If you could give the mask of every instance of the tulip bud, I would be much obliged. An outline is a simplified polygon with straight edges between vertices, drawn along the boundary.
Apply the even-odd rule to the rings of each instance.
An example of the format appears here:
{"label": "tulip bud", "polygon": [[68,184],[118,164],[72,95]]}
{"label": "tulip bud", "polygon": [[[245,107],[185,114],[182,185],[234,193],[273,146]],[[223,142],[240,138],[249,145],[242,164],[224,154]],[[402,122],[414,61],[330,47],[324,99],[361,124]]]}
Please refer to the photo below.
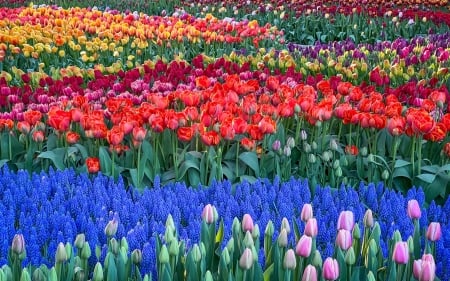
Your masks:
{"label": "tulip bud", "polygon": [[289,249],[285,254],[283,262],[283,265],[284,269],[290,270],[294,270],[296,266],[296,259],[294,251],[291,249]]}
{"label": "tulip bud", "polygon": [[[169,263],[169,255],[168,250],[166,245],[162,245],[159,255],[159,261],[161,264],[165,264]],[[195,256],[194,259],[195,261]]]}
{"label": "tulip bud", "polygon": [[414,252],[414,240],[412,236],[409,236],[407,240],[408,250],[409,254],[413,254]]}
{"label": "tulip bud", "polygon": [[25,250],[25,243],[24,238],[22,234],[16,234],[13,239],[12,243],[12,247],[11,247],[13,252],[18,255],[22,254]]}
{"label": "tulip bud", "polygon": [[107,225],[106,226],[104,231],[107,237],[111,237],[115,235],[117,231],[118,225],[118,220],[115,218],[112,219],[114,220],[109,221]]}
{"label": "tulip bud", "polygon": [[133,263],[133,264],[138,265],[140,265],[142,261],[142,251],[140,249],[137,249],[133,250],[133,251],[131,255],[131,259]]}
{"label": "tulip bud", "polygon": [[20,278],[20,281],[31,281],[31,278],[27,268],[24,268],[22,271]]}
{"label": "tulip bud", "polygon": [[303,141],[307,140],[307,138],[308,136],[306,131],[305,130],[301,130],[300,136]]}
{"label": "tulip bud", "polygon": [[[360,151],[361,156],[365,157],[366,155],[367,157],[368,151],[367,147],[362,147],[361,146]],[[373,156],[371,153],[368,158],[369,163],[370,162],[373,162]],[[369,158],[371,155],[371,160],[369,160]]]}
{"label": "tulip bud", "polygon": [[263,234],[267,237],[271,237],[270,238],[273,236],[274,232],[274,226],[272,221],[270,219],[266,226],[265,230],[265,234]]}
{"label": "tulip bud", "polygon": [[419,280],[422,281],[433,281],[435,278],[435,274],[436,268],[434,260],[432,261],[428,261],[423,259],[425,258],[422,258],[422,269],[421,274]]}
{"label": "tulip bud", "polygon": [[336,245],[340,248],[345,251],[349,249],[352,245],[353,240],[351,232],[345,229],[340,229],[338,232],[336,239]]}
{"label": "tulip bud", "polygon": [[244,233],[248,231],[252,232],[254,227],[253,221],[251,216],[249,214],[245,214],[242,221],[242,230]]}
{"label": "tulip bud", "polygon": [[361,232],[359,226],[359,225],[360,224],[356,223],[353,228],[352,235],[353,239],[359,240],[361,237]]}
{"label": "tulip bud", "polygon": [[212,281],[214,280],[212,275],[210,271],[208,271],[210,270],[206,271],[204,279],[206,281]]}
{"label": "tulip bud", "polygon": [[289,137],[286,142],[286,146],[291,147],[289,148],[294,148],[295,146],[295,141],[293,137]]}
{"label": "tulip bud", "polygon": [[311,154],[308,155],[308,161],[310,164],[314,164],[316,161],[316,157],[315,155],[311,153]]}
{"label": "tulip bud", "polygon": [[288,243],[288,237],[286,229],[282,229],[280,232],[279,237],[278,235],[278,240],[277,240],[279,247],[287,247]]}
{"label": "tulip bud", "polygon": [[207,224],[211,224],[215,222],[216,220],[216,218],[215,214],[217,214],[217,212],[215,209],[215,207],[210,204],[207,204],[204,208],[202,214],[202,220],[206,222]]}
{"label": "tulip bud", "polygon": [[386,181],[388,178],[389,180],[390,173],[389,175],[389,171],[385,169],[385,171],[384,169],[381,175],[382,179]]}
{"label": "tulip bud", "polygon": [[345,261],[348,265],[352,265],[356,262],[356,258],[355,253],[353,246],[349,248],[345,255]]}
{"label": "tulip bud", "polygon": [[259,225],[257,223],[256,225],[255,223],[254,228],[251,234],[252,234],[252,238],[255,239],[259,239],[260,235]]}
{"label": "tulip bud", "polygon": [[301,215],[301,220],[306,223],[309,219],[313,217],[313,209],[311,204],[304,204],[302,208]]}
{"label": "tulip bud", "polygon": [[241,230],[241,224],[239,220],[235,217],[233,220],[232,227],[232,232],[235,233],[239,233]]}
{"label": "tulip bud", "polygon": [[95,265],[93,276],[93,281],[103,281],[103,270],[102,266],[100,262],[96,262],[98,263]]}
{"label": "tulip bud", "polygon": [[291,153],[291,149],[290,147],[286,145],[283,150],[283,154],[287,157],[290,157]]}
{"label": "tulip bud", "polygon": [[125,249],[126,253],[127,251],[128,253],[129,247],[128,243],[125,237],[122,237],[121,242],[120,241],[121,248]]}
{"label": "tulip bud", "polygon": [[336,168],[340,167],[340,162],[337,158],[335,161],[334,159],[333,165],[333,169],[338,169]]}
{"label": "tulip bud", "polygon": [[111,252],[115,255],[117,255],[119,251],[119,244],[117,240],[113,237],[112,239],[111,237],[110,244]]}
{"label": "tulip bud", "polygon": [[168,252],[169,250],[169,255],[172,256],[178,256],[179,252],[179,245],[177,240],[173,240],[170,244],[169,248]]}
{"label": "tulip bud", "polygon": [[322,261],[323,263],[322,258],[320,252],[317,250],[316,250],[313,255],[312,261],[311,264],[316,267],[322,267]]}
{"label": "tulip bud", "polygon": [[310,218],[307,222],[305,227],[304,234],[309,236],[312,237],[316,237],[318,233],[318,229],[317,222],[316,218]]}
{"label": "tulip bud", "polygon": [[272,149],[275,151],[279,151],[281,147],[281,143],[280,140],[275,140],[272,145]]}
{"label": "tulip bud", "polygon": [[175,229],[175,224],[173,220],[173,218],[171,214],[169,214],[166,220],[165,227],[166,225],[166,229],[168,228]]}
{"label": "tulip bud", "polygon": [[310,256],[312,248],[312,239],[310,236],[304,235],[302,236],[301,236],[296,246],[296,250],[295,250],[297,255],[305,258]]}
{"label": "tulip bud", "polygon": [[323,275],[324,279],[329,280],[335,280],[339,278],[339,266],[337,260],[330,257],[328,257],[325,261],[323,265]]}
{"label": "tulip bud", "polygon": [[313,151],[316,151],[318,147],[318,146],[317,142],[313,141],[311,144],[311,147]]}
{"label": "tulip bud", "polygon": [[288,221],[287,218],[284,217],[282,220],[281,227],[281,229],[286,229],[287,234],[291,233],[290,232],[290,226]]}
{"label": "tulip bud", "polygon": [[229,252],[233,252],[234,248],[234,239],[232,236],[229,241],[227,243],[226,247]]}
{"label": "tulip bud", "polygon": [[221,257],[224,261],[227,266],[230,262],[230,257],[229,252],[227,248],[223,248],[225,249],[222,251]]}
{"label": "tulip bud", "polygon": [[303,281],[317,281],[317,272],[316,267],[312,266],[314,265],[308,264],[310,265],[307,265],[303,273],[302,280]]}
{"label": "tulip bud", "polygon": [[253,263],[253,257],[252,250],[248,248],[246,248],[243,253],[241,257],[240,256],[239,265],[240,267],[245,270],[249,270],[252,267]]}
{"label": "tulip bud", "polygon": [[85,242],[81,251],[81,255],[80,255],[82,259],[86,259],[90,258],[91,254],[91,250],[88,242]]}
{"label": "tulip bud", "polygon": [[402,241],[402,237],[400,232],[397,230],[395,230],[393,234],[393,238],[391,238],[395,241],[393,242],[398,242]]}
{"label": "tulip bud", "polygon": [[[33,273],[32,276],[32,280],[35,281],[46,281],[47,279],[41,268],[36,268]],[[3,279],[1,280],[7,280],[5,279],[7,278]]]}
{"label": "tulip bud", "polygon": [[372,271],[369,271],[368,275],[367,273],[367,281],[376,281],[375,277]]}
{"label": "tulip bud", "polygon": [[442,234],[441,230],[441,226],[439,222],[431,222],[427,229],[426,235],[427,239],[433,242],[434,242],[440,239]]}
{"label": "tulip bud", "polygon": [[393,252],[393,260],[398,264],[407,264],[409,260],[409,253],[408,246],[407,242],[400,241],[395,244]]}
{"label": "tulip bud", "polygon": [[83,248],[85,241],[85,234],[81,233],[83,234],[78,234],[76,237],[74,244],[76,247],[76,248],[81,250]]}
{"label": "tulip bud", "polygon": [[243,244],[245,247],[250,248],[255,245],[254,244],[253,238],[250,232],[248,231],[247,231],[244,237]]}
{"label": "tulip bud", "polygon": [[411,219],[419,219],[421,216],[421,210],[419,206],[418,201],[413,199],[414,200],[409,200],[408,203],[407,211],[408,215]]}
{"label": "tulip bud", "polygon": [[311,145],[307,143],[304,143],[303,145],[303,149],[305,153],[310,153],[312,150]]}
{"label": "tulip bud", "polygon": [[194,244],[193,248],[192,249],[192,253],[194,261],[197,263],[201,260],[202,256],[201,254],[200,247],[199,248],[198,244]]}
{"label": "tulip bud", "polygon": [[369,228],[373,227],[374,223],[372,211],[369,209],[365,212],[363,220],[364,226],[364,227]]}
{"label": "tulip bud", "polygon": [[61,241],[58,245],[55,256],[55,259],[56,263],[62,263],[66,261],[67,261],[67,255],[65,247],[63,243]]}
{"label": "tulip bud", "polygon": [[336,177],[341,177],[343,174],[342,168],[341,167],[337,167],[335,170],[335,173]]}
{"label": "tulip bud", "polygon": [[342,211],[339,216],[337,226],[337,230],[344,229],[351,231],[353,229],[354,223],[354,216],[352,211]]}

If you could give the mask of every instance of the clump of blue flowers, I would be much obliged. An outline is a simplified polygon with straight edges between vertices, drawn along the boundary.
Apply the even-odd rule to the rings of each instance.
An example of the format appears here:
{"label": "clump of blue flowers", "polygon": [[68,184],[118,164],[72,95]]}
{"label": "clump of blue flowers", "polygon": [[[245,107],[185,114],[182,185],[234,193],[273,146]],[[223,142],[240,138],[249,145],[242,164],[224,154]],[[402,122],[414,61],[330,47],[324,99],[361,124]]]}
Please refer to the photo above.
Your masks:
{"label": "clump of blue flowers", "polygon": [[[84,233],[93,253],[97,244],[102,251],[102,259],[106,253],[106,237],[104,230],[108,222],[114,218],[119,221],[116,237],[126,237],[130,249],[141,249],[143,256],[141,273],[155,272],[156,259],[155,254],[156,236],[164,234],[166,217],[171,214],[182,239],[186,241],[188,247],[200,240],[201,213],[206,204],[213,204],[224,220],[225,232],[224,242],[230,238],[233,217],[242,218],[247,212],[259,226],[264,228],[269,220],[273,221],[276,230],[280,229],[282,218],[286,217],[290,221],[295,220],[301,227],[300,214],[304,203],[312,203],[318,224],[317,245],[323,256],[330,256],[333,251],[337,219],[342,210],[352,210],[356,222],[362,222],[365,211],[370,207],[380,225],[382,236],[381,246],[386,257],[388,250],[387,242],[396,229],[405,238],[413,234],[414,226],[406,212],[407,202],[412,199],[418,200],[420,206],[424,206],[424,194],[421,189],[411,188],[406,196],[385,188],[382,184],[361,185],[355,189],[343,187],[337,190],[319,186],[312,198],[307,180],[294,179],[284,182],[261,179],[251,184],[246,182],[233,186],[228,181],[214,183],[209,187],[191,188],[180,182],[161,186],[156,178],[154,186],[141,194],[132,188],[127,189],[120,177],[116,183],[110,178],[100,174],[94,177],[69,170],[35,174],[31,175],[24,171],[14,172],[5,167],[0,170],[0,236],[0,265],[7,263],[7,253],[15,234],[20,233],[25,237],[27,248],[25,263],[50,265],[54,263],[54,254],[59,243],[73,242],[78,233]],[[420,225],[423,232],[431,221],[440,222],[443,234],[436,246],[437,275],[442,280],[450,280],[450,268],[444,265],[450,263],[450,199],[441,207],[432,202],[427,208],[422,207]],[[89,261],[92,265],[97,261],[94,254]],[[295,237],[289,237],[292,243]]]}

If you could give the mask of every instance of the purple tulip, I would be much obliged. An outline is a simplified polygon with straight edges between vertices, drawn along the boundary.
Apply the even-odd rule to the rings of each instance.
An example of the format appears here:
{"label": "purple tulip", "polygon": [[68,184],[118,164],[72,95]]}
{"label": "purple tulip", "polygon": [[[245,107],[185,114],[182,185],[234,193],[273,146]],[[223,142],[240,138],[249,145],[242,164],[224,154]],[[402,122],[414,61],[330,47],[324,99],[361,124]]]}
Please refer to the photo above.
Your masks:
{"label": "purple tulip", "polygon": [[303,281],[317,281],[317,271],[315,267],[313,265],[309,264],[305,269],[303,273],[302,280]]}
{"label": "purple tulip", "polygon": [[413,199],[408,201],[407,211],[408,215],[411,219],[419,219],[421,216],[421,210],[419,206],[418,201]]}
{"label": "purple tulip", "polygon": [[313,212],[312,205],[310,204],[304,204],[302,208],[301,215],[301,220],[306,223],[309,219],[313,217]]}
{"label": "purple tulip", "polygon": [[316,218],[310,218],[307,222],[305,227],[304,234],[311,237],[316,237],[318,233],[318,229],[317,222]]}
{"label": "purple tulip", "polygon": [[340,229],[338,232],[336,240],[336,245],[337,243],[338,247],[345,251],[349,249],[352,245],[353,240],[352,233],[349,231],[345,229]]}
{"label": "purple tulip", "polygon": [[354,215],[352,211],[342,211],[339,216],[338,220],[337,227],[338,230],[343,229],[350,231],[353,229],[354,223]]}
{"label": "purple tulip", "polygon": [[335,280],[339,278],[339,266],[337,260],[330,257],[328,257],[325,261],[323,265],[323,275],[324,279],[329,280]]}
{"label": "purple tulip", "polygon": [[409,260],[409,253],[408,246],[407,242],[400,241],[395,244],[393,252],[393,260],[398,264],[407,264]]}
{"label": "purple tulip", "polygon": [[312,239],[310,236],[304,235],[302,236],[301,236],[296,246],[296,248],[295,250],[297,255],[305,258],[310,256],[312,247]]}
{"label": "purple tulip", "polygon": [[441,230],[441,226],[439,222],[431,222],[427,229],[426,235],[427,239],[434,242],[440,239],[442,234]]}

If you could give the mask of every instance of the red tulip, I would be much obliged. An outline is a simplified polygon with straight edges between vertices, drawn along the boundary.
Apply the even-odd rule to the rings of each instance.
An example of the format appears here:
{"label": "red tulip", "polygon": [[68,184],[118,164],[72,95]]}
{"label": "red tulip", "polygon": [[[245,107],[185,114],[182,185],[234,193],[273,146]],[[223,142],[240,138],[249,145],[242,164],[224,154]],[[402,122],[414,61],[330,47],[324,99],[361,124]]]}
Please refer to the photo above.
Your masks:
{"label": "red tulip", "polygon": [[68,144],[74,144],[78,142],[80,138],[80,135],[78,133],[71,131],[70,131],[66,133],[66,140]]}
{"label": "red tulip", "polygon": [[180,141],[185,142],[190,142],[192,139],[194,135],[194,131],[193,127],[179,127],[177,131],[177,136]]}
{"label": "red tulip", "polygon": [[86,159],[86,165],[89,173],[97,173],[100,169],[100,162],[98,158],[96,157],[90,157]]}
{"label": "red tulip", "polygon": [[201,134],[201,139],[204,144],[208,146],[214,146],[218,145],[220,141],[220,137],[218,133],[215,131],[208,131]]}

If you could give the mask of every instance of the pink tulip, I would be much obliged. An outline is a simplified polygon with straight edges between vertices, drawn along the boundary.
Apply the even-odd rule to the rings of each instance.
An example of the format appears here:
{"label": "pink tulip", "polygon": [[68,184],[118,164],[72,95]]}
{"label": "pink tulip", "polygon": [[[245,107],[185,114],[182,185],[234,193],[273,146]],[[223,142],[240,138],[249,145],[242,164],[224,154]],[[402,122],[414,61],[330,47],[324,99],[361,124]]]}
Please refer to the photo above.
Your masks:
{"label": "pink tulip", "polygon": [[352,246],[353,236],[352,238],[352,233],[349,231],[344,229],[340,229],[338,232],[336,240],[336,243],[341,249],[346,251],[347,250]]}
{"label": "pink tulip", "polygon": [[305,258],[310,256],[312,247],[312,239],[310,236],[304,235],[302,236],[301,236],[296,246],[296,248],[295,250],[297,255]]}
{"label": "pink tulip", "polygon": [[414,200],[409,200],[408,203],[407,211],[408,215],[411,219],[419,219],[421,216],[421,210],[419,206],[418,201],[413,199]]}
{"label": "pink tulip", "polygon": [[252,267],[253,263],[253,257],[252,250],[248,248],[246,248],[241,256],[240,260],[239,261],[239,265],[242,269],[247,270],[248,270]]}
{"label": "pink tulip", "polygon": [[413,273],[414,277],[420,281],[430,281],[434,280],[435,276],[435,272],[436,268],[434,259],[432,255],[430,254],[424,254],[421,260],[415,260],[413,264]]}
{"label": "pink tulip", "polygon": [[350,231],[353,229],[354,223],[354,215],[352,211],[342,211],[339,216],[338,220],[337,227],[338,230],[343,229]]}
{"label": "pink tulip", "polygon": [[328,257],[325,261],[323,265],[323,275],[324,279],[329,280],[335,280],[339,278],[339,266],[337,260],[330,257]]}
{"label": "pink tulip", "polygon": [[296,259],[294,251],[291,249],[289,249],[285,254],[284,258],[283,265],[285,269],[291,270],[295,269],[296,265]]}
{"label": "pink tulip", "polygon": [[252,218],[249,214],[245,214],[242,221],[242,228],[243,232],[248,232],[246,231],[252,232],[254,227],[254,224]]}
{"label": "pink tulip", "polygon": [[303,281],[317,281],[317,271],[315,267],[313,265],[309,264],[305,269],[303,273],[302,280]]}
{"label": "pink tulip", "polygon": [[215,221],[215,212],[214,208],[211,204],[207,204],[204,208],[202,212],[202,220],[206,222],[208,224],[214,223]]}
{"label": "pink tulip", "polygon": [[310,218],[307,222],[305,227],[304,234],[311,237],[316,237],[318,233],[318,229],[317,222],[316,218]]}
{"label": "pink tulip", "polygon": [[309,219],[313,217],[313,212],[312,205],[310,204],[304,204],[302,208],[301,215],[301,220],[306,223]]}
{"label": "pink tulip", "polygon": [[427,229],[426,235],[427,239],[434,242],[440,239],[442,234],[441,229],[440,223],[438,222],[431,222]]}
{"label": "pink tulip", "polygon": [[407,264],[409,260],[409,253],[408,246],[407,242],[400,241],[395,244],[393,252],[393,260],[398,264]]}

